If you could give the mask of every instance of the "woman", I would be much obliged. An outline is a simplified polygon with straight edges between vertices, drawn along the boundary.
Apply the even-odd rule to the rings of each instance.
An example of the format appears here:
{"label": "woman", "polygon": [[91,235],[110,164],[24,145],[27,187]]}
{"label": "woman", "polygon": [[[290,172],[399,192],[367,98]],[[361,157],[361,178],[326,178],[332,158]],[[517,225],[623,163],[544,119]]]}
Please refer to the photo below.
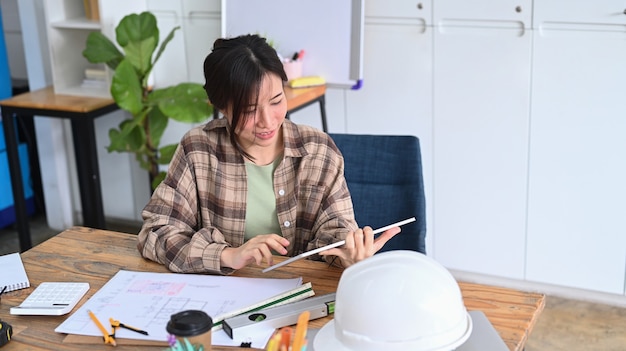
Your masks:
{"label": "woman", "polygon": [[401,230],[394,227],[374,240],[371,228],[358,229],[355,222],[351,200],[343,174],[343,158],[328,135],[311,127],[297,125],[286,119],[287,105],[282,83],[287,80],[281,61],[275,51],[261,36],[247,35],[230,39],[218,39],[204,63],[205,89],[211,102],[225,117],[213,120],[203,126],[191,129],[182,139],[169,167],[167,176],[157,188],[142,213],[144,224],[138,236],[138,249],[144,257],[165,265],[174,272],[227,274],[253,263],[272,265],[272,254],[291,256],[344,239],[347,243],[342,247],[320,252],[329,261],[335,256],[340,259],[334,262],[345,267],[372,255]]}

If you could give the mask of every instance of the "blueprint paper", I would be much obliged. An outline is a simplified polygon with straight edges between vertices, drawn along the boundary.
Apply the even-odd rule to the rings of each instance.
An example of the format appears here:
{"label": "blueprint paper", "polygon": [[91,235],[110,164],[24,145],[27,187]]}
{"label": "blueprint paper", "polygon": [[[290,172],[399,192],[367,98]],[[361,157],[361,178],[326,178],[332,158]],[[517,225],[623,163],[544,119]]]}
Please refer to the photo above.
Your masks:
{"label": "blueprint paper", "polygon": [[[189,274],[139,272],[121,270],[87,301],[54,330],[59,333],[98,336],[103,335],[90,318],[87,311],[91,310],[104,325],[109,327],[109,317],[126,324],[147,331],[148,336],[121,328],[116,329],[116,338],[125,338],[149,340],[166,341],[168,337],[166,326],[172,314],[185,310],[195,309],[204,311],[212,317],[215,322],[231,312],[270,298],[289,290],[296,288],[302,284],[302,278],[282,279],[251,278]],[[246,340],[230,340],[222,330],[214,330],[212,345],[239,346],[242,341],[252,342],[254,347],[263,348],[273,330],[255,335],[246,336]]]}

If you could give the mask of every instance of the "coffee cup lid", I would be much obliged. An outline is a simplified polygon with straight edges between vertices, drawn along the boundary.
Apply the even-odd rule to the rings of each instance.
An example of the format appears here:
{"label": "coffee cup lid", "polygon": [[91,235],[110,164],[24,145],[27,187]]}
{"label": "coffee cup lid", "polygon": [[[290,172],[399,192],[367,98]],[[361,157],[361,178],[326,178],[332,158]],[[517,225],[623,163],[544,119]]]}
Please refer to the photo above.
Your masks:
{"label": "coffee cup lid", "polygon": [[212,319],[208,314],[200,310],[185,310],[172,315],[166,327],[168,333],[178,336],[193,336],[205,333],[211,329],[213,324]]}

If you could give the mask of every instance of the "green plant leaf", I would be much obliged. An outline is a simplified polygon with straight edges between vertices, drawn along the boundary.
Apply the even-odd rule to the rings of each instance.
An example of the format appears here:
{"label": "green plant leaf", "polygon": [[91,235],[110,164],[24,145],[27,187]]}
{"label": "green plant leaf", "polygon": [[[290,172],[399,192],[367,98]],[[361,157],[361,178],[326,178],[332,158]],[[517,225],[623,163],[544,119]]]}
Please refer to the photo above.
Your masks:
{"label": "green plant leaf", "polygon": [[138,162],[141,168],[147,170],[150,174],[152,167],[151,160],[148,154],[144,153],[135,153],[136,159]]}
{"label": "green plant leaf", "polygon": [[158,107],[152,109],[148,116],[150,143],[152,147],[157,148],[161,141],[161,138],[168,124],[169,120],[167,116],[163,114]]}
{"label": "green plant leaf", "polygon": [[158,163],[162,165],[166,165],[170,163],[175,152],[179,144],[177,143],[173,144],[167,145],[159,149],[159,154]]}
{"label": "green plant leaf", "polygon": [[107,146],[107,151],[110,152],[123,152],[127,151],[125,146],[126,142],[123,137],[122,139],[120,136],[120,130],[116,129],[113,128],[109,130],[109,140],[110,142],[108,148]]}
{"label": "green plant leaf", "polygon": [[168,43],[173,39],[175,31],[181,28],[179,27],[181,26],[176,26],[169,33],[161,44],[159,48],[152,64],[154,66],[158,60],[165,49]]}
{"label": "green plant leaf", "polygon": [[112,96],[120,108],[128,111],[134,115],[140,114],[144,107],[142,100],[143,90],[138,76],[135,70],[128,60],[124,59],[120,63],[114,73],[111,84],[111,92]]}
{"label": "green plant leaf", "polygon": [[151,58],[157,43],[153,38],[149,38],[139,42],[133,42],[128,45],[124,47],[127,59],[135,68],[138,71],[139,75],[142,79],[148,75],[152,68]]}
{"label": "green plant leaf", "polygon": [[205,121],[212,115],[213,107],[208,103],[208,98],[204,89],[199,83],[182,83],[175,86],[153,91],[149,98],[150,103],[156,104],[163,113],[174,120],[187,123],[197,123]]}
{"label": "green plant leaf", "polygon": [[139,126],[133,126],[130,122],[127,126],[127,133],[125,129],[124,131],[126,135],[125,141],[126,140],[127,151],[132,152],[140,152],[145,150],[145,146],[146,136],[144,130]]}
{"label": "green plant leaf", "polygon": [[202,85],[194,83],[182,83],[176,86],[152,90],[148,89],[147,80],[150,72],[180,27],[173,28],[159,46],[159,32],[155,16],[149,12],[138,14],[131,14],[124,17],[116,28],[116,39],[123,52],[110,40],[97,31],[89,35],[83,54],[91,63],[105,63],[112,68],[111,95],[119,107],[131,113],[132,118],[124,120],[118,127],[109,130],[110,143],[107,148],[109,152],[129,152],[134,154],[141,167],[149,172],[153,188],[163,180],[166,173],[159,170],[159,164],[168,164],[171,160],[177,144],[160,147],[161,140],[170,118],[186,123],[196,123],[205,121],[212,116],[212,109]]}
{"label": "green plant leaf", "polygon": [[156,177],[153,180],[151,184],[151,186],[153,190],[165,179],[166,173],[165,171],[160,171]]}
{"label": "green plant leaf", "polygon": [[157,25],[156,18],[151,12],[143,12],[140,14],[131,14],[124,17],[116,28],[116,36],[118,44],[124,49],[127,60],[136,68],[140,78],[145,77],[151,69],[152,65],[152,56],[158,44],[159,36],[159,31]]}
{"label": "green plant leaf", "polygon": [[122,19],[116,28],[116,36],[118,44],[123,47],[132,41],[141,41],[147,38],[156,36],[158,42],[158,30],[156,17],[151,13],[146,11],[139,14],[129,14]]}
{"label": "green plant leaf", "polygon": [[141,126],[136,124],[133,120],[125,120],[120,123],[117,129],[110,129],[109,132],[110,145],[106,148],[110,152],[116,151],[119,152],[132,152],[139,153],[144,152],[146,139],[146,135]]}
{"label": "green plant leaf", "polygon": [[113,42],[100,32],[92,32],[87,36],[86,46],[82,53],[87,60],[92,63],[104,63],[114,71],[124,57],[124,56],[118,49]]}

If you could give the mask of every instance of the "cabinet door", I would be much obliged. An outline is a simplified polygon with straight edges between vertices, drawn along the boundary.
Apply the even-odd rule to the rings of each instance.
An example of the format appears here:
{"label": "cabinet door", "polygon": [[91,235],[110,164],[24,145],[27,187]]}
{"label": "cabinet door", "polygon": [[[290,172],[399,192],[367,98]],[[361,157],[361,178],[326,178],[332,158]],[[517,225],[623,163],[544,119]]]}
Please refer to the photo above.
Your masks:
{"label": "cabinet door", "polygon": [[[360,89],[347,91],[347,132],[352,133],[387,134],[412,134],[425,139],[423,143],[428,143],[432,127],[432,27],[428,26],[430,9],[411,6],[404,13],[404,17],[366,15],[364,29],[364,74],[363,85]],[[370,12],[369,7],[377,1],[365,2],[365,14]],[[412,11],[412,17],[407,16],[408,11]]]}
{"label": "cabinet door", "polygon": [[487,0],[475,0],[471,1],[463,0],[435,0],[433,6],[433,19],[435,25],[463,25],[464,22],[479,21],[481,26],[492,26],[496,27],[512,23],[521,24],[528,27],[531,27],[532,9],[532,0],[501,0],[497,1]]}
{"label": "cabinet door", "polygon": [[[624,115],[624,94],[626,90],[626,33],[624,25],[611,32],[602,24],[595,26],[587,24],[577,26],[571,22],[560,27],[556,25],[536,32],[534,42],[532,111],[529,186],[527,280],[567,286],[623,294],[626,254],[626,119]],[[622,23],[626,23],[626,16],[622,16]]]}
{"label": "cabinet door", "polygon": [[188,71],[184,55],[185,51],[185,44],[182,20],[182,8],[180,2],[175,2],[163,0],[147,0],[148,11],[152,12],[156,17],[159,30],[159,46],[174,27],[180,27],[175,31],[173,39],[167,45],[167,47],[152,70],[151,79],[156,88],[163,88],[187,81]]}
{"label": "cabinet door", "polygon": [[533,15],[534,27],[541,28],[549,28],[554,25],[562,27],[572,23],[579,27],[582,24],[592,24],[596,25],[596,30],[598,24],[609,25],[624,25],[626,6],[623,0],[596,0],[592,1],[584,0],[569,0],[565,2],[557,1],[548,1],[544,0],[535,2]]}
{"label": "cabinet door", "polygon": [[[346,91],[347,133],[374,134],[416,135],[420,140],[427,207],[427,226],[432,224],[430,218],[432,202],[432,28],[426,24],[430,22],[430,4],[424,1],[420,10],[414,3],[400,7],[404,10],[382,16],[370,16],[368,8],[377,2],[365,2],[364,51],[364,77],[362,89]],[[427,250],[432,246],[432,231],[428,227]]]}
{"label": "cabinet door", "polygon": [[193,82],[205,84],[203,66],[205,57],[211,52],[214,41],[221,36],[221,2],[218,0],[204,0],[200,2],[193,0],[183,1],[183,25],[185,44],[187,69],[188,75],[187,80]]}
{"label": "cabinet door", "polygon": [[434,250],[435,258],[448,268],[520,279],[524,276],[528,141],[531,35],[515,22],[503,22],[500,28],[472,26],[439,26],[435,28],[434,71]]}

